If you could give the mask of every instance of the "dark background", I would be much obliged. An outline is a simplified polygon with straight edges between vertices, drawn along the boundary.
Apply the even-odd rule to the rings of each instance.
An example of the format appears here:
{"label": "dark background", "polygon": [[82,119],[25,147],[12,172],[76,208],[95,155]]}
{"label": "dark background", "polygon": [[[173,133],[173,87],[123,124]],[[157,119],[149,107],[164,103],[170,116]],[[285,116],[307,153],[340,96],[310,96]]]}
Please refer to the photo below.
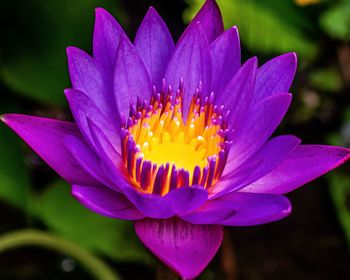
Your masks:
{"label": "dark background", "polygon": [[[245,1],[223,0],[218,2],[222,8],[226,26],[238,25],[242,39],[243,61],[254,55],[258,56],[260,65],[268,59],[287,51],[297,51],[299,59],[298,72],[291,91],[294,95],[292,106],[277,133],[294,134],[303,139],[303,143],[331,144],[350,146],[350,100],[349,96],[350,74],[350,24],[348,18],[350,11],[350,1],[317,1],[312,5],[306,5],[308,1]],[[63,94],[63,89],[69,86],[68,74],[65,55],[65,47],[73,44],[90,52],[94,17],[94,7],[101,6],[107,8],[121,23],[132,39],[150,4],[154,6],[167,23],[175,40],[179,37],[192,14],[203,1],[164,1],[88,0],[82,1],[6,0],[1,2],[0,15],[0,113],[15,112],[64,119],[71,119]],[[292,215],[278,223],[246,228],[227,228],[224,242],[220,252],[200,278],[205,279],[279,280],[300,279],[350,279],[349,265],[350,261],[348,242],[350,238],[350,168],[348,164],[336,171],[311,183],[288,195],[294,207]],[[4,235],[16,231],[34,228],[72,242],[102,260],[119,274],[121,279],[154,279],[164,269],[139,243],[129,222],[113,221],[96,215],[83,208],[69,196],[69,187],[10,131],[1,124],[0,131],[0,234]],[[15,247],[2,253],[0,235],[0,279],[94,279],[88,270],[69,254],[35,246]]]}

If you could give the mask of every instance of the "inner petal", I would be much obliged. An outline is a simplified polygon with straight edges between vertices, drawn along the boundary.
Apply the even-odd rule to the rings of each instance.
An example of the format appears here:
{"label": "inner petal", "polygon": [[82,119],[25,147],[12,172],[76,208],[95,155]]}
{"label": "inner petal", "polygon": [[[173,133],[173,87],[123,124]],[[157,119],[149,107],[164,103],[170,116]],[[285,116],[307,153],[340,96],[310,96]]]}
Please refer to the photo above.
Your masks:
{"label": "inner petal", "polygon": [[201,100],[199,90],[193,95],[186,122],[183,121],[182,110],[182,93],[181,86],[174,97],[170,89],[161,93],[154,92],[150,101],[139,102],[131,107],[130,116],[122,131],[123,149],[123,157],[131,182],[142,192],[164,195],[173,189],[185,186],[199,185],[209,189],[218,179],[222,173],[230,143],[227,139],[228,131],[223,109],[213,105],[214,95]]}

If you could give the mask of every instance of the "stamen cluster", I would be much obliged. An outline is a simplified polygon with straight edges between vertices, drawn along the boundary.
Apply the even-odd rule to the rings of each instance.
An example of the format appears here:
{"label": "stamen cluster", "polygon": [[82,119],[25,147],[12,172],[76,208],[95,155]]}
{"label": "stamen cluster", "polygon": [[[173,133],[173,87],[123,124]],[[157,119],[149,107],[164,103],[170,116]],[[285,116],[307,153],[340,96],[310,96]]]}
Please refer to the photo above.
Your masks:
{"label": "stamen cluster", "polygon": [[122,155],[128,173],[133,184],[142,192],[164,195],[171,190],[184,186],[199,185],[209,189],[220,177],[224,168],[231,143],[228,139],[229,131],[226,120],[229,112],[224,112],[224,107],[219,107],[213,104],[214,98],[214,92],[209,97],[201,98],[200,88],[196,92],[190,102],[187,119],[184,123],[182,101],[183,91],[181,85],[174,95],[171,87],[166,88],[164,81],[161,93],[157,93],[155,88],[149,103],[145,99],[143,103],[139,98],[136,104],[130,104],[130,115],[125,125],[122,129]]}

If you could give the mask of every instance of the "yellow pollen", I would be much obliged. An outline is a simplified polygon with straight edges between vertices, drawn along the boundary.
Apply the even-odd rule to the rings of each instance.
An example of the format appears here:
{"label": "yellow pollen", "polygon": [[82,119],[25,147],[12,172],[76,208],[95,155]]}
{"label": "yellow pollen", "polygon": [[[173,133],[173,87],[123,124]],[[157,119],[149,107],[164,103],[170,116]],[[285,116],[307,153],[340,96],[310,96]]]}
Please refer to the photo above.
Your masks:
{"label": "yellow pollen", "polygon": [[[173,105],[170,100],[154,101],[151,110],[141,110],[131,118],[132,124],[127,127],[127,135],[124,139],[124,158],[131,180],[140,191],[165,195],[172,187],[180,187],[184,184],[199,184],[209,188],[218,178],[221,174],[218,168],[219,154],[223,149],[225,138],[218,133],[223,128],[217,120],[218,116],[213,109],[213,105],[207,102],[201,106],[198,98],[192,98],[186,123],[184,123],[182,114],[181,97],[178,96]],[[135,149],[131,152],[127,142],[131,140],[135,143]],[[209,158],[214,162],[209,169]],[[174,174],[180,175],[176,182]],[[132,153],[132,159],[128,155]]]}

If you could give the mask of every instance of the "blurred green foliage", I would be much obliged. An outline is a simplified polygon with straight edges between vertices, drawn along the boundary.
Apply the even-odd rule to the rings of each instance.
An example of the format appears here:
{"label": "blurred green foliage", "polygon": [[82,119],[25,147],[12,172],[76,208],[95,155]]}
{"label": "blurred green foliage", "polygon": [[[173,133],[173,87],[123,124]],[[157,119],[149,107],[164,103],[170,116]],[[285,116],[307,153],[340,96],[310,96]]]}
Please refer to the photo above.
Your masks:
{"label": "blurred green foliage", "polygon": [[[0,126],[0,199],[6,201],[12,205],[20,208],[26,211],[29,204],[30,184],[29,177],[22,152],[20,148],[21,141],[15,134],[5,127],[5,126],[1,121]],[[8,110],[13,110],[17,107],[3,100],[0,104],[0,108],[1,112]]]}
{"label": "blurred green foliage", "polygon": [[316,89],[321,90],[328,91],[332,92],[341,90],[343,86],[343,82],[341,78],[339,70],[335,68],[327,67],[329,68],[324,68],[316,69],[311,73],[310,74],[310,85]]}
{"label": "blurred green foliage", "polygon": [[3,80],[14,92],[35,100],[49,104],[62,106],[66,104],[63,92],[64,88],[70,87],[69,78],[67,74],[67,66],[65,50],[67,46],[74,45],[86,50],[91,49],[94,14],[94,9],[99,6],[104,7],[117,16],[122,14],[117,1],[99,0],[74,1],[68,0],[34,0],[28,1],[15,0],[2,2],[0,12],[0,16],[4,22],[10,22],[16,14],[16,21],[10,25],[11,29],[2,36],[2,48],[0,70],[0,76]]}
{"label": "blurred green foliage", "polygon": [[335,205],[338,216],[341,224],[344,230],[347,239],[349,247],[350,245],[350,188],[350,176],[345,174],[335,173],[328,176],[330,187],[330,192]]}
{"label": "blurred green foliage", "polygon": [[327,10],[324,13],[321,17],[320,20],[321,25],[324,30],[333,37],[337,39],[348,41],[350,40],[350,0],[343,0],[338,2],[336,5],[332,6]]}
{"label": "blurred green foliage", "polygon": [[[256,0],[240,1],[242,0],[217,0],[221,9],[226,28],[236,25],[238,27],[241,39],[245,46],[252,52],[267,53],[278,53],[294,51],[300,55],[309,58],[316,56],[317,46],[309,35],[314,28],[312,21],[305,12],[301,8],[296,6],[292,1]],[[203,1],[199,0],[188,0],[190,6],[185,15],[185,20],[188,22],[199,9]]]}
{"label": "blurred green foliage", "polygon": [[48,187],[42,195],[38,196],[34,202],[36,206],[35,212],[36,216],[43,220],[48,227],[70,240],[75,242],[86,248],[105,255],[116,260],[123,261],[149,262],[149,255],[137,239],[131,222],[107,218],[96,214],[87,209],[75,200],[70,194],[70,187],[65,182],[60,181]]}

